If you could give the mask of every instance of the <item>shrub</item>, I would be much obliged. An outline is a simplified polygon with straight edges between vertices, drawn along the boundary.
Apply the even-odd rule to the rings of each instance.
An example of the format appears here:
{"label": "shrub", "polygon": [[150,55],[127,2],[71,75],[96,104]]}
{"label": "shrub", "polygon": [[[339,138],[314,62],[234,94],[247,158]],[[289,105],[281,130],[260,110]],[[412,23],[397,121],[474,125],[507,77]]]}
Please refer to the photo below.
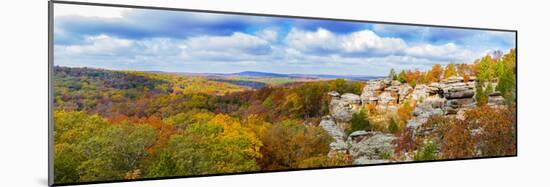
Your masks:
{"label": "shrub", "polygon": [[416,161],[434,160],[438,159],[437,146],[436,144],[429,140],[428,140],[420,150],[415,154],[413,159]]}
{"label": "shrub", "polygon": [[372,128],[368,119],[367,112],[366,114],[365,110],[361,110],[358,112],[353,114],[352,117],[351,122],[351,126],[349,130],[348,129],[348,134],[353,132],[356,131],[363,130],[368,131],[372,130]]}
{"label": "shrub", "polygon": [[396,133],[399,131],[399,126],[396,120],[394,120],[396,119],[392,117],[390,120],[390,122],[388,127],[388,131],[395,134]]}

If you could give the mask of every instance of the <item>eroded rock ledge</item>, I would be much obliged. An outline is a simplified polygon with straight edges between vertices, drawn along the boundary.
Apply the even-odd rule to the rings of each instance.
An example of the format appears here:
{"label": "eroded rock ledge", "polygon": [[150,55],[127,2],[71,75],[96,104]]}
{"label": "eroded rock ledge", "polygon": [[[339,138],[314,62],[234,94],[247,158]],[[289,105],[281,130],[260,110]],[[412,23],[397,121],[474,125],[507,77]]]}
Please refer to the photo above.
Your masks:
{"label": "eroded rock ledge", "polygon": [[[469,81],[465,81],[460,77],[451,77],[436,83],[426,84],[418,84],[413,88],[408,84],[393,80],[386,79],[368,80],[360,95],[349,93],[339,93],[333,90],[327,94],[331,96],[329,108],[330,115],[324,116],[319,125],[329,133],[335,140],[330,145],[331,150],[329,156],[339,153],[349,154],[352,158],[354,164],[369,164],[391,162],[389,159],[393,156],[395,147],[394,142],[396,138],[393,134],[374,131],[358,131],[352,132],[348,135],[345,133],[354,114],[367,105],[374,106],[377,111],[393,114],[397,112],[398,107],[407,101],[414,102],[414,108],[411,119],[407,121],[406,127],[414,130],[419,126],[425,123],[432,116],[447,116],[451,117],[462,118],[465,111],[475,107],[476,105],[475,94],[476,86],[475,77],[471,77]],[[499,92],[490,92],[488,99],[488,106],[499,106],[504,105],[505,101]],[[484,87],[489,86],[485,83]]]}

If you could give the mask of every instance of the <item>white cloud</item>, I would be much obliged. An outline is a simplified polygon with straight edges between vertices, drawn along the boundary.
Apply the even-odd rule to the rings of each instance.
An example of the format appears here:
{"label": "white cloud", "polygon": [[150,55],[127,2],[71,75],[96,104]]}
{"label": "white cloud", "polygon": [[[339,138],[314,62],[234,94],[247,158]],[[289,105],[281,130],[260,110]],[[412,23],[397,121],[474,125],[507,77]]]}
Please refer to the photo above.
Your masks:
{"label": "white cloud", "polygon": [[474,59],[479,57],[479,55],[467,49],[465,49],[453,43],[449,43],[441,45],[423,44],[412,46],[406,49],[405,52],[406,55],[421,58],[435,59],[440,60],[447,61],[447,63],[471,63]]}
{"label": "white cloud", "polygon": [[[380,37],[371,31],[366,30],[345,34],[336,34],[321,28],[311,32],[293,29],[286,36],[279,37],[279,33],[272,29],[267,29],[251,34],[238,32],[225,36],[219,36],[205,35],[179,40],[171,38],[150,38],[138,40],[130,40],[107,35],[88,36],[79,44],[55,46],[56,65],[99,67],[117,69],[153,70],[190,72],[236,72],[245,70],[266,71],[282,73],[315,73],[338,74],[373,75],[385,75],[390,68],[401,69],[427,69],[434,64],[463,63],[470,63],[481,55],[454,43],[449,43],[440,45],[428,44],[408,44],[400,39],[388,37]],[[279,43],[277,38],[285,40]]]}
{"label": "white cloud", "polygon": [[406,44],[402,39],[394,38],[380,37],[370,30],[366,30],[355,32],[345,35],[339,35],[335,34],[330,31],[320,28],[313,32],[309,31],[305,31],[294,28],[286,36],[285,41],[289,47],[295,48],[303,52],[322,53],[330,52],[331,53],[345,53],[353,55],[365,55],[363,56],[372,55],[385,55],[397,53],[406,48]]}
{"label": "white cloud", "polygon": [[315,52],[320,50],[327,51],[334,50],[337,48],[336,37],[333,33],[327,30],[320,28],[314,32],[305,31],[294,28],[287,34],[285,38],[285,42],[286,42],[288,46],[305,52]]}
{"label": "white cloud", "polygon": [[66,45],[54,45],[54,64],[58,65],[76,67],[92,67],[114,69],[155,70],[168,70],[176,64],[181,62],[180,54],[181,50],[178,46],[181,41],[165,38],[152,38],[140,40],[129,40],[106,35],[99,35],[95,36],[86,36],[82,42],[78,44]]}
{"label": "white cloud", "polygon": [[269,40],[274,36],[268,35],[266,40],[258,36],[239,32],[236,32],[228,36],[205,36],[193,37],[186,40],[179,46],[182,50],[182,55],[185,59],[192,60],[214,60],[212,59],[223,61],[250,60],[258,60],[262,58],[258,56],[264,56],[268,55],[272,52],[273,48]]}
{"label": "white cloud", "polygon": [[285,39],[287,46],[298,51],[312,55],[339,55],[343,57],[366,57],[371,58],[389,56],[400,56],[439,61],[445,64],[450,63],[470,63],[480,55],[453,43],[449,43],[440,45],[426,44],[408,44],[402,39],[390,37],[382,37],[369,30],[365,30],[354,32],[348,34],[338,35],[327,30],[320,28],[315,31],[305,31],[296,29],[292,29],[288,34]]}
{"label": "white cloud", "polygon": [[341,45],[344,50],[348,52],[358,52],[373,51],[376,53],[381,53],[386,54],[398,52],[406,48],[406,44],[403,40],[396,38],[387,38],[381,37],[369,30],[362,30],[364,31],[355,32],[341,38]]}
{"label": "white cloud", "polygon": [[85,38],[85,44],[81,45],[71,45],[65,46],[65,51],[74,54],[92,54],[107,55],[111,55],[117,53],[117,51],[133,46],[133,41],[129,40],[116,38],[105,35],[100,35],[98,36],[93,36]]}
{"label": "white cloud", "polygon": [[278,38],[278,31],[275,29],[266,29],[259,31],[256,35],[260,36],[259,37],[264,39],[270,42],[275,42]]}

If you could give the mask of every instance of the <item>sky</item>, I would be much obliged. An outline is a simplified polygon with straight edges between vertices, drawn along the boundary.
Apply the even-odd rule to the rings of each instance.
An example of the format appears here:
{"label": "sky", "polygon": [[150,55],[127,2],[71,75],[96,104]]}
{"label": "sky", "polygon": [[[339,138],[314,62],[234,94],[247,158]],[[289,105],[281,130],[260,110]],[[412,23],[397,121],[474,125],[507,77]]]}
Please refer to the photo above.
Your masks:
{"label": "sky", "polygon": [[415,69],[425,70],[436,64],[469,63],[493,51],[499,50],[505,53],[515,46],[515,33],[509,32],[463,29],[354,22],[257,16],[140,9],[60,4],[54,4],[54,66],[88,67],[118,70],[157,71],[198,73],[233,73],[245,71],[254,71],[283,73],[350,75],[365,75],[374,76],[387,75],[390,69],[402,70]]}

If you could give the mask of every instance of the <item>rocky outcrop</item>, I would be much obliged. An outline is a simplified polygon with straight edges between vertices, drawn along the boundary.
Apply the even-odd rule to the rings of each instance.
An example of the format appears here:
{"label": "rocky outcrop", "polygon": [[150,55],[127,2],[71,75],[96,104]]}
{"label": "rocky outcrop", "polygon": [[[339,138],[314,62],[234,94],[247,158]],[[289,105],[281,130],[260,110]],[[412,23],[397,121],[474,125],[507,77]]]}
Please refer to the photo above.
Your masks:
{"label": "rocky outcrop", "polygon": [[357,131],[358,133],[353,136],[348,137],[349,149],[349,154],[353,159],[355,164],[366,164],[381,163],[390,162],[389,158],[393,156],[395,146],[393,143],[395,136],[391,134],[384,133],[378,132],[371,132]]}
{"label": "rocky outcrop", "polygon": [[419,126],[427,121],[429,117],[434,116],[440,115],[444,115],[444,110],[445,99],[440,97],[436,95],[432,95],[434,96],[429,96],[425,99],[421,101],[418,101],[416,106],[413,111],[413,116],[415,117],[407,122],[407,127],[410,128],[415,128]]}
{"label": "rocky outcrop", "polygon": [[338,153],[342,153],[349,154],[353,160],[353,164],[363,165],[364,164],[368,164],[383,163],[390,162],[389,158],[393,157],[393,151],[396,146],[392,143],[395,139],[394,135],[385,133],[370,131],[355,131],[348,136],[347,140],[343,141],[339,138],[335,138],[335,141],[330,144],[330,151],[328,155],[329,157]]}
{"label": "rocky outcrop", "polygon": [[[323,117],[319,125],[328,132],[328,134],[334,138],[334,142],[330,143],[330,156],[336,153],[344,153],[348,154],[352,157],[354,164],[370,164],[390,162],[389,158],[393,157],[394,143],[395,135],[373,131],[356,131],[346,136],[345,130],[354,113],[358,112],[361,107],[365,105],[375,105],[375,109],[380,113],[390,114],[388,115],[396,114],[399,107],[407,100],[411,101],[415,107],[412,112],[412,117],[406,124],[407,128],[413,129],[413,133],[422,134],[427,132],[415,132],[418,127],[427,122],[430,117],[437,116],[450,116],[462,119],[466,111],[476,106],[475,94],[475,77],[470,77],[469,81],[465,81],[460,77],[451,77],[438,82],[427,84],[417,84],[414,88],[407,84],[386,79],[380,79],[367,81],[360,96],[355,94],[347,93],[341,94],[334,91],[328,93],[331,97],[329,108],[330,115]],[[505,100],[499,92],[493,92],[489,94],[488,105],[493,106],[500,106],[505,104]]]}
{"label": "rocky outcrop", "polygon": [[319,125],[321,127],[336,141],[340,141],[343,142],[345,137],[344,129],[339,128],[333,118],[330,116],[324,116],[321,121]]}
{"label": "rocky outcrop", "polygon": [[494,92],[490,93],[488,99],[488,103],[486,103],[490,106],[496,106],[505,105],[505,99],[501,94],[499,91]]}
{"label": "rocky outcrop", "polygon": [[378,97],[378,104],[381,105],[393,105],[397,104],[397,97],[394,95],[392,95],[392,92],[388,91],[383,91]]}
{"label": "rocky outcrop", "polygon": [[343,94],[341,95],[331,92],[332,99],[331,100],[329,107],[330,115],[338,122],[345,122],[351,120],[353,114],[358,111],[361,105],[361,100],[360,96],[354,94],[348,93]]}
{"label": "rocky outcrop", "polygon": [[386,85],[385,81],[377,80],[370,80],[372,81],[367,81],[366,86],[363,88],[362,93],[360,97],[363,104],[376,104],[378,100],[378,97],[377,97],[386,86]]}

